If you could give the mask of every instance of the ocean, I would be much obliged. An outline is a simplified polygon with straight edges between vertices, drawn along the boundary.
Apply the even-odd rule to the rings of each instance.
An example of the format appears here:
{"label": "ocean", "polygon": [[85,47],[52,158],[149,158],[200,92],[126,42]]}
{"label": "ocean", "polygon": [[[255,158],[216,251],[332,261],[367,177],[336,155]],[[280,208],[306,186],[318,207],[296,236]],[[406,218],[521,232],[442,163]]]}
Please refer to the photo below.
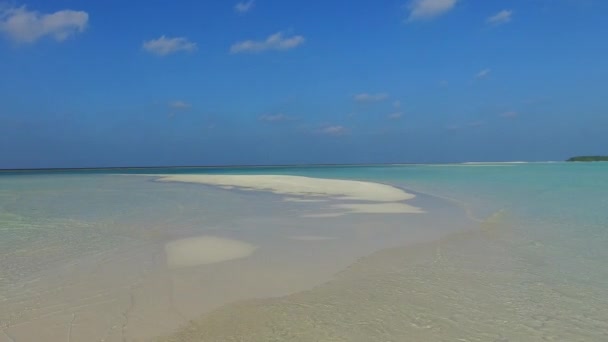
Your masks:
{"label": "ocean", "polygon": [[[608,163],[487,163],[431,165],[392,165],[208,168],[178,168],[22,171],[0,172],[0,341],[38,340],[53,341],[133,341],[150,340],[187,341],[605,341],[608,336]],[[156,181],[162,175],[285,175],[370,182],[392,186],[417,196],[407,202],[424,213],[335,213],[327,208],[338,199],[309,200],[261,189]],[[169,262],[169,245],[195,237],[222,239],[220,253],[238,249],[238,254],[205,256],[205,262],[178,267]]]}

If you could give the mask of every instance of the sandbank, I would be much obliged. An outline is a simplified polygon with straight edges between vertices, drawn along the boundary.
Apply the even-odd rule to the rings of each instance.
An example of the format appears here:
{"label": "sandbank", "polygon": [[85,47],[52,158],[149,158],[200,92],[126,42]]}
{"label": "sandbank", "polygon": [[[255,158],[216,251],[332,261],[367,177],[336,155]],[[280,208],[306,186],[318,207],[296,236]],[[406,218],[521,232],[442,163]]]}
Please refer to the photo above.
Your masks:
{"label": "sandbank", "polygon": [[301,215],[301,217],[316,218],[322,218],[337,217],[349,214],[415,214],[426,213],[425,211],[417,207],[398,202],[386,202],[384,203],[357,203],[335,204],[328,207],[331,209],[337,210],[332,212],[307,214]]}
{"label": "sandbank", "polygon": [[321,199],[311,199],[303,198],[291,197],[287,197],[283,199],[286,202],[306,203],[323,202],[327,200]]}
{"label": "sandbank", "polygon": [[300,236],[292,236],[288,238],[292,240],[305,241],[321,241],[334,240],[337,238],[333,237],[326,236],[308,235],[304,235]]}
{"label": "sandbank", "polygon": [[225,187],[235,187],[241,189],[268,191],[276,194],[292,196],[326,197],[344,200],[355,200],[379,202],[391,202],[402,201],[414,198],[415,196],[395,187],[378,183],[349,180],[315,178],[299,176],[279,175],[163,175],[156,181],[165,182],[176,182],[195,183]]}
{"label": "sandbank", "polygon": [[333,208],[346,210],[350,213],[367,213],[388,214],[395,213],[393,214],[402,213],[424,213],[425,211],[417,207],[413,206],[403,203],[395,202],[397,203],[392,202],[390,203],[374,203],[370,204],[362,203],[340,204],[331,205]]}
{"label": "sandbank", "polygon": [[210,236],[197,237],[177,240],[167,243],[165,249],[167,261],[167,265],[172,268],[187,267],[216,263],[229,260],[244,258],[252,254],[258,248],[248,243],[236,240],[222,238]]}

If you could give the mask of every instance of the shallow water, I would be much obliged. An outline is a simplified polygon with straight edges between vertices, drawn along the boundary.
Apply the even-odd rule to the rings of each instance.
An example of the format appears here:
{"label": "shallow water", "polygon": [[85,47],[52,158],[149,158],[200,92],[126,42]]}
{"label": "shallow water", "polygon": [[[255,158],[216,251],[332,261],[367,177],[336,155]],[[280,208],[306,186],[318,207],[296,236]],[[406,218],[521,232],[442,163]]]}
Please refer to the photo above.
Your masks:
{"label": "shallow water", "polygon": [[[385,341],[608,341],[608,268],[608,164],[553,164],[445,165],[297,168],[146,170],[156,174],[179,173],[287,174],[316,177],[364,180],[392,184],[415,191],[419,196],[409,203],[425,209],[429,214],[357,214],[327,218],[301,217],[323,211],[327,203],[285,201],[282,197],[261,192],[229,191],[201,185],[156,183],[147,177],[72,173],[0,175],[0,319],[3,329],[0,340],[33,340],[42,335],[47,341],[146,340],[163,335],[170,341],[267,341],[272,340]],[[257,248],[250,257],[208,265],[173,269],[167,266],[165,245],[171,241],[198,236],[211,236],[247,242]],[[185,328],[170,335],[179,325]]]}
{"label": "shallow water", "polygon": [[[0,320],[1,327],[0,340],[87,341],[91,340],[118,341],[146,340],[171,332],[189,321],[231,302],[252,298],[276,297],[308,289],[321,284],[361,257],[383,248],[431,240],[449,232],[467,228],[469,222],[461,210],[447,203],[422,195],[411,202],[433,210],[435,215],[353,215],[313,218],[307,216],[326,212],[333,202],[286,202],[283,197],[268,193],[220,189],[203,185],[155,182],[153,177],[100,174],[27,174],[0,176]],[[183,254],[184,246],[194,250]],[[457,224],[445,225],[447,218]],[[209,254],[210,243],[216,252]]]}
{"label": "shallow water", "polygon": [[356,174],[362,170],[349,170],[355,177],[397,184],[445,198],[462,207],[473,219],[478,220],[477,229],[448,237],[432,243],[380,251],[354,264],[331,281],[317,288],[278,299],[257,300],[229,305],[199,320],[166,339],[170,341],[258,341],[285,340],[368,341],[373,340],[404,341],[608,341],[608,271],[605,266],[608,261],[608,164],[557,164],[516,165],[379,167],[374,170],[382,176]]}

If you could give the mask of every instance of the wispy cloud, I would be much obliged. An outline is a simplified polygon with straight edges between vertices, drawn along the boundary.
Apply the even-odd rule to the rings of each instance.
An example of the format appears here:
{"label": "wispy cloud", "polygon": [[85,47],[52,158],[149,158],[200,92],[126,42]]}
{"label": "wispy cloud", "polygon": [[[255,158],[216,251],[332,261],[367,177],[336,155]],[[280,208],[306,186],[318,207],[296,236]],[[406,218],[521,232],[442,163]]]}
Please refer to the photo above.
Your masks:
{"label": "wispy cloud", "polygon": [[330,125],[322,127],[314,132],[321,134],[337,136],[346,134],[349,130],[345,127],[340,125]]}
{"label": "wispy cloud", "polygon": [[232,45],[230,49],[230,53],[257,53],[270,50],[283,51],[295,48],[299,46],[305,42],[305,38],[301,35],[287,36],[282,32],[278,32],[269,36],[264,40],[259,41],[253,40],[249,40],[238,42]]}
{"label": "wispy cloud", "polygon": [[441,87],[445,87],[449,86],[449,82],[446,80],[442,80],[439,82],[439,86]]}
{"label": "wispy cloud", "polygon": [[83,11],[63,10],[47,14],[28,10],[26,6],[16,7],[2,7],[0,4],[0,31],[14,41],[28,43],[32,43],[43,37],[47,36],[52,38],[59,42],[63,41],[72,36],[85,30],[87,26],[89,17],[88,13]]}
{"label": "wispy cloud", "polygon": [[478,80],[487,78],[490,74],[491,73],[491,69],[487,68],[480,71],[475,75],[475,79],[479,79]]}
{"label": "wispy cloud", "polygon": [[177,100],[169,103],[169,107],[173,109],[184,110],[189,109],[193,106],[190,104],[180,100]]}
{"label": "wispy cloud", "polygon": [[484,126],[487,123],[484,121],[474,121],[462,125],[456,124],[446,126],[446,130],[459,130],[467,128],[471,128]]}
{"label": "wispy cloud", "polygon": [[254,5],[254,0],[248,0],[250,1],[246,1],[238,2],[234,7],[234,9],[237,13],[244,14],[248,12],[253,9]]}
{"label": "wispy cloud", "polygon": [[501,117],[506,118],[514,118],[518,116],[519,114],[518,112],[514,111],[506,111],[508,112],[504,112],[498,115]]}
{"label": "wispy cloud", "polygon": [[391,120],[397,120],[402,118],[403,114],[402,112],[395,112],[388,115],[387,118]]}
{"label": "wispy cloud", "polygon": [[399,100],[395,100],[393,103],[393,107],[397,109],[401,108],[401,102]]}
{"label": "wispy cloud", "polygon": [[187,52],[194,52],[197,48],[197,44],[188,40],[188,39],[184,37],[180,37],[170,38],[163,35],[157,39],[154,39],[146,41],[142,44],[143,49],[151,53],[161,56],[163,56],[182,51]]}
{"label": "wispy cloud", "polygon": [[524,104],[527,105],[540,105],[547,104],[552,101],[552,98],[548,97],[540,96],[542,97],[537,97],[529,98],[521,102]]}
{"label": "wispy cloud", "polygon": [[168,102],[168,107],[169,107],[171,111],[169,112],[168,116],[170,119],[174,118],[177,114],[179,112],[188,110],[193,106],[190,104],[180,100],[176,100],[169,103]]}
{"label": "wispy cloud", "polygon": [[264,114],[258,117],[258,120],[261,121],[271,123],[290,121],[294,120],[294,118],[290,116],[286,115],[282,113],[277,113],[279,114]]}
{"label": "wispy cloud", "polygon": [[486,124],[484,121],[473,121],[475,122],[470,122],[466,124],[466,127],[478,127],[482,126]]}
{"label": "wispy cloud", "polygon": [[378,93],[374,94],[366,93],[362,93],[354,95],[354,100],[358,102],[378,102],[387,100],[389,97],[389,95],[385,93]]}
{"label": "wispy cloud", "polygon": [[444,14],[448,12],[454,8],[458,0],[411,0],[407,6],[409,13],[407,21],[429,20]]}
{"label": "wispy cloud", "polygon": [[511,10],[502,10],[496,14],[487,18],[486,23],[490,25],[498,25],[505,24],[511,21],[514,12]]}

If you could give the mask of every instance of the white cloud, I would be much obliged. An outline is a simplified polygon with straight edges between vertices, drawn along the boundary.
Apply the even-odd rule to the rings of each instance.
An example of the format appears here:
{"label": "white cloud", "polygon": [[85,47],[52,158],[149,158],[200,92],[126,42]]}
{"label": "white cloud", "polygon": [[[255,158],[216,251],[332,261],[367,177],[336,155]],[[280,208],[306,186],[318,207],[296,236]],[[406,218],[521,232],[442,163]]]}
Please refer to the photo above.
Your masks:
{"label": "white cloud", "polygon": [[501,117],[506,118],[514,118],[518,116],[519,115],[518,112],[514,111],[508,111],[500,114]]}
{"label": "white cloud", "polygon": [[330,135],[334,135],[334,136],[346,134],[349,131],[346,127],[338,125],[329,125],[331,126],[326,126],[319,129],[315,132],[322,134]]}
{"label": "white cloud", "polygon": [[45,14],[35,11],[29,11],[26,6],[16,7],[0,7],[0,31],[12,39],[18,42],[32,43],[41,38],[47,36],[51,37],[59,42],[63,41],[71,36],[84,31],[87,26],[89,16],[87,12],[70,10],[62,10],[49,14]]}
{"label": "white cloud", "polygon": [[401,102],[398,100],[397,100],[393,102],[393,107],[397,109],[401,108]]}
{"label": "white cloud", "polygon": [[173,53],[181,51],[190,52],[194,52],[197,48],[197,43],[191,42],[186,38],[182,37],[169,38],[163,35],[159,38],[146,41],[142,44],[143,49],[149,52],[160,56],[164,56]]}
{"label": "white cloud", "polygon": [[401,118],[402,118],[403,114],[400,112],[396,112],[388,115],[387,118],[391,120],[397,120]]}
{"label": "white cloud", "polygon": [[364,93],[360,93],[362,94],[357,94],[354,96],[354,100],[358,102],[378,102],[387,100],[389,97],[389,95],[385,93],[378,93],[374,94]]}
{"label": "white cloud", "polygon": [[511,10],[502,10],[496,14],[487,18],[485,23],[492,25],[499,25],[507,23],[511,21],[512,19],[513,11]]}
{"label": "white cloud", "polygon": [[289,37],[284,36],[284,32],[278,32],[269,36],[264,40],[261,41],[249,40],[238,42],[232,45],[230,49],[230,53],[242,53],[246,52],[255,53],[271,50],[282,51],[292,49],[297,47],[305,42],[305,38],[301,35],[297,35]]}
{"label": "white cloud", "polygon": [[242,14],[244,14],[248,12],[253,9],[254,5],[254,0],[248,0],[250,1],[245,1],[239,2],[234,6],[234,10],[239,13]]}
{"label": "white cloud", "polygon": [[458,0],[411,0],[407,7],[409,11],[408,21],[427,20],[437,17],[448,12],[454,8]]}
{"label": "white cloud", "polygon": [[173,108],[174,109],[183,110],[188,109],[192,107],[191,104],[185,102],[180,100],[177,100],[170,103],[169,102],[169,107]]}
{"label": "white cloud", "polygon": [[449,86],[449,82],[446,80],[442,80],[439,82],[439,86],[444,87],[445,87]]}
{"label": "white cloud", "polygon": [[491,69],[487,68],[478,72],[475,76],[476,79],[483,79],[488,77],[491,71]]}
{"label": "white cloud", "polygon": [[286,115],[282,113],[277,113],[279,114],[267,114],[261,115],[258,119],[259,121],[270,122],[281,122],[293,120],[294,119],[290,116]]}

